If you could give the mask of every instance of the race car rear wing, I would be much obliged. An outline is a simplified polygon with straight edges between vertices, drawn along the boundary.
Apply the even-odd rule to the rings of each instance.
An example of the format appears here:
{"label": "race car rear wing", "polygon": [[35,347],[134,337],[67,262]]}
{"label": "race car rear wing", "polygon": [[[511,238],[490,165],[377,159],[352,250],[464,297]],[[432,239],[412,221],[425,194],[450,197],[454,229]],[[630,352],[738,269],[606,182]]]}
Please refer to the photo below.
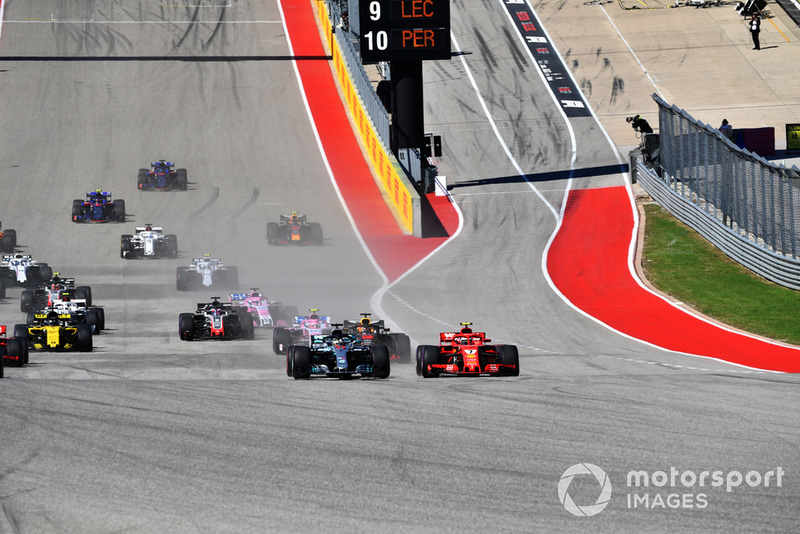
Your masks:
{"label": "race car rear wing", "polygon": [[451,345],[455,344],[462,345],[482,345],[492,340],[487,338],[486,338],[484,332],[473,332],[469,333],[455,332],[444,332],[440,334],[440,345]]}

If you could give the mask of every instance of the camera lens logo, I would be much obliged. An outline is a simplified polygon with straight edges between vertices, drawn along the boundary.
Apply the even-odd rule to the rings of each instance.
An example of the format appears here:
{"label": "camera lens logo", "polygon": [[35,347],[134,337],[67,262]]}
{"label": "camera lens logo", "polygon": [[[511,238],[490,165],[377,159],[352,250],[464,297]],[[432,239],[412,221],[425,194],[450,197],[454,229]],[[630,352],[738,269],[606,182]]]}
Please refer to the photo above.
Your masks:
{"label": "camera lens logo", "polygon": [[[595,465],[587,463],[581,463],[569,467],[563,474],[559,482],[558,489],[559,500],[566,510],[576,516],[584,517],[593,516],[601,512],[607,505],[610,500],[612,490],[610,480],[607,475],[602,469]],[[574,503],[568,492],[568,490],[573,478],[578,475],[589,475],[593,475],[601,487],[600,493],[595,504],[591,505],[579,506]]]}

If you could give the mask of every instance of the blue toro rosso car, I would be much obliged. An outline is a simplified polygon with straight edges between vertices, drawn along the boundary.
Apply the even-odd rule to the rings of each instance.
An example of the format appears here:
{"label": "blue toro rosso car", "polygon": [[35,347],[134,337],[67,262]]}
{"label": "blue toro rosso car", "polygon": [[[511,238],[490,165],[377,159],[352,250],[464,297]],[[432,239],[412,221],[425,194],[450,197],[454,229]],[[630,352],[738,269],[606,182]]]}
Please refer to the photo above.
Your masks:
{"label": "blue toro rosso car", "polygon": [[112,197],[110,192],[106,192],[99,190],[87,192],[85,202],[78,199],[73,200],[72,213],[72,221],[78,223],[107,222],[125,222],[125,204],[124,200],[120,200],[112,201]]}
{"label": "blue toro rosso car", "polygon": [[186,191],[188,183],[186,169],[176,169],[174,163],[164,160],[160,160],[151,163],[150,169],[140,169],[138,176],[138,189],[144,191],[162,191],[177,190]]}

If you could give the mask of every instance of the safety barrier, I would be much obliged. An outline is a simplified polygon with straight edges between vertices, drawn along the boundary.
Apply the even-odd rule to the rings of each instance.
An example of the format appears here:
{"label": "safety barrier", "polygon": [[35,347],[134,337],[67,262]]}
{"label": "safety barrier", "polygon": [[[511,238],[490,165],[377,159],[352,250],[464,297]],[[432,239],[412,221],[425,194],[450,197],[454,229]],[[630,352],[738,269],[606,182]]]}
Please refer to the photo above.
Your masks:
{"label": "safety barrier", "polygon": [[364,102],[348,66],[347,56],[354,52],[344,51],[349,43],[345,34],[331,22],[331,15],[325,0],[314,0],[317,7],[320,27],[324,29],[325,39],[332,56],[333,64],[349,113],[385,193],[384,197],[395,214],[404,231],[418,237],[422,237],[421,202],[419,194],[407,177],[400,164],[391,153],[381,138],[371,116],[365,108]]}

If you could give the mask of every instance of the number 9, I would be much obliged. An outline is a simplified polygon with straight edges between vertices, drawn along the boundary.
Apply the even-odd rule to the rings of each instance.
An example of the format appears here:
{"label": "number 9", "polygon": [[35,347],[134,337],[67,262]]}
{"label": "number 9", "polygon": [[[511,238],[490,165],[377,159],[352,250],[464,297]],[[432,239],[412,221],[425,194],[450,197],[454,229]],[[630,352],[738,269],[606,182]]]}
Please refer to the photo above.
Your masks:
{"label": "number 9", "polygon": [[370,19],[374,21],[379,20],[381,16],[380,12],[381,10],[379,1],[371,1],[369,7],[370,14]]}

